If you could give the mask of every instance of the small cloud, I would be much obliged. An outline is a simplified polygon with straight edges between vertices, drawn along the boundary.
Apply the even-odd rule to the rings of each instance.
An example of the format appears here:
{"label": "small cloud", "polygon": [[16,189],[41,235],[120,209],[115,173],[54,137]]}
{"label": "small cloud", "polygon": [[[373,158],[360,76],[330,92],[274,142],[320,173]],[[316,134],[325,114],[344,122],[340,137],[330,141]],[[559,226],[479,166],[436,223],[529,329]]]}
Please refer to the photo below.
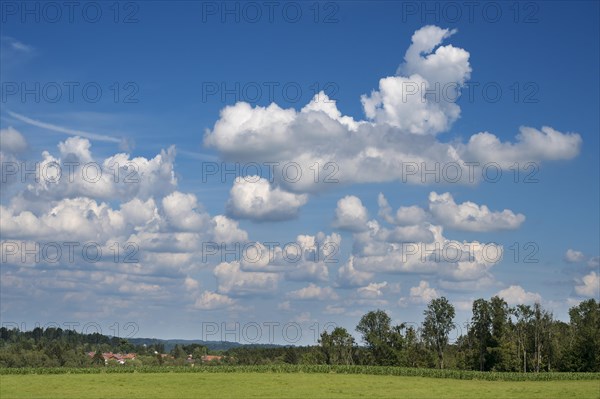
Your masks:
{"label": "small cloud", "polygon": [[517,285],[511,285],[511,286],[498,292],[496,295],[504,299],[509,305],[526,304],[532,304],[536,302],[540,302],[542,298],[541,298],[540,294],[531,292],[526,292],[521,286]]}
{"label": "small cloud", "polygon": [[411,304],[425,304],[429,303],[433,299],[439,297],[439,293],[434,288],[430,287],[428,281],[421,280],[418,286],[412,287],[410,290],[410,296],[401,298],[398,303],[400,306],[405,307]]}
{"label": "small cloud", "polygon": [[236,218],[258,221],[277,221],[293,219],[298,216],[299,210],[308,200],[307,194],[296,194],[284,191],[278,187],[272,187],[267,179],[257,176],[245,176],[236,178],[233,186],[230,191],[230,198],[227,204],[227,210],[228,214]]}
{"label": "small cloud", "polygon": [[200,284],[199,283],[198,281],[188,276],[189,277],[186,277],[184,281],[184,285],[185,289],[189,291],[193,291],[198,289]]}
{"label": "small cloud", "polygon": [[571,249],[568,249],[565,254],[564,259],[566,262],[571,263],[577,263],[581,262],[585,260],[585,256],[582,252]]}
{"label": "small cloud", "polygon": [[429,210],[436,219],[445,226],[460,230],[482,232],[502,230],[513,230],[519,228],[525,220],[524,214],[516,214],[507,208],[502,211],[492,211],[485,205],[479,205],[469,201],[457,204],[450,193],[438,194],[432,191],[429,196]]}
{"label": "small cloud", "polygon": [[200,297],[196,301],[194,305],[195,308],[203,310],[212,310],[224,308],[234,305],[235,301],[227,296],[210,291],[204,291]]}
{"label": "small cloud", "polygon": [[337,205],[335,219],[333,223],[333,226],[340,229],[352,231],[363,231],[367,229],[368,214],[367,210],[363,205],[360,199],[355,196],[350,195],[338,200]]}
{"label": "small cloud", "polygon": [[361,287],[357,289],[357,294],[362,298],[369,298],[374,299],[383,296],[383,290],[387,287],[388,283],[385,281],[381,283],[371,283],[365,287]]}
{"label": "small cloud", "polygon": [[324,310],[323,313],[326,314],[343,314],[347,311],[346,310],[344,307],[332,305],[327,305]]}
{"label": "small cloud", "polygon": [[575,286],[575,291],[578,295],[582,296],[595,298],[600,296],[600,276],[596,272],[592,271],[588,275],[584,276],[580,281],[579,279],[580,284]]}
{"label": "small cloud", "polygon": [[292,322],[301,323],[306,323],[310,321],[311,321],[311,313],[309,312],[302,312],[302,313],[296,316],[291,320]]}
{"label": "small cloud", "polygon": [[468,311],[472,309],[472,306],[473,300],[461,300],[457,301],[454,301],[454,305],[456,308],[457,309],[461,311]]}
{"label": "small cloud", "polygon": [[28,145],[27,141],[21,133],[17,130],[10,126],[5,129],[0,129],[0,151],[14,154],[22,152],[27,149]]}
{"label": "small cloud", "polygon": [[7,47],[17,52],[28,53],[32,53],[34,50],[33,46],[24,43],[14,38],[7,36],[2,36],[0,39],[2,43],[2,47]]}
{"label": "small cloud", "polygon": [[333,300],[338,299],[338,295],[335,292],[331,287],[319,287],[312,283],[308,286],[300,289],[289,293],[288,297],[292,299],[305,300],[316,300],[314,299],[322,300],[331,299]]}

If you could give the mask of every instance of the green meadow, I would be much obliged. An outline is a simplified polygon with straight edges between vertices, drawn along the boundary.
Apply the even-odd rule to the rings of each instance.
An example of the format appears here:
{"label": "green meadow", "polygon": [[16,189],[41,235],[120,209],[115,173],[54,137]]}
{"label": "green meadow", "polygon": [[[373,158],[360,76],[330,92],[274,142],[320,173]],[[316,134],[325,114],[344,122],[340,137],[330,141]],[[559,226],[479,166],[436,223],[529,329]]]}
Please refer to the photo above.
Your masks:
{"label": "green meadow", "polygon": [[107,398],[111,397],[128,398],[330,398],[527,398],[570,398],[600,398],[600,380],[503,381],[473,380],[387,375],[345,374],[329,373],[212,372],[177,373],[167,372],[163,373],[121,373],[0,375],[0,395],[1,399],[18,398]]}

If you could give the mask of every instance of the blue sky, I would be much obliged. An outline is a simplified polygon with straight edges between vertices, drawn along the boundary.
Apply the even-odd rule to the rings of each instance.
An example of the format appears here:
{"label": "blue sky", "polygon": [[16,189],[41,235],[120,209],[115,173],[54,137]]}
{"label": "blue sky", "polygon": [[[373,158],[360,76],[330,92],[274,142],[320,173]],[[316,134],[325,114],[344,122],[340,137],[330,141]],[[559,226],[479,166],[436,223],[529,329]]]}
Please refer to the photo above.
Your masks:
{"label": "blue sky", "polygon": [[[481,3],[472,11],[460,3],[461,18],[445,3],[399,2],[277,2],[270,22],[268,2],[154,2],[80,3],[70,22],[68,6],[58,1],[60,18],[43,3],[5,2],[2,6],[1,44],[2,212],[2,323],[26,324],[98,323],[106,334],[114,324],[137,323],[136,336],[219,339],[221,331],[208,337],[202,323],[259,323],[277,322],[275,342],[286,342],[281,329],[289,323],[302,328],[302,337],[291,343],[314,343],[314,326],[332,322],[353,330],[361,314],[378,307],[387,310],[395,321],[419,322],[427,300],[444,294],[456,304],[459,324],[469,320],[471,300],[500,294],[509,302],[540,302],[564,320],[569,307],[588,297],[598,297],[599,213],[599,31],[597,2]],[[47,184],[18,176],[27,163],[43,165],[44,160],[65,167],[68,161],[84,164],[130,163],[138,173],[136,182],[115,182],[104,168],[101,182],[78,179]],[[279,247],[303,248],[303,260],[295,263],[280,259],[258,264],[236,257],[202,259],[202,249],[214,242],[236,244],[277,242]],[[56,263],[20,257],[25,245],[68,242],[97,243],[105,255],[99,262],[61,257]],[[444,166],[476,161],[475,181],[420,181],[422,171],[403,182],[402,165]],[[464,250],[465,259],[407,260],[405,252],[435,243],[446,246],[492,247],[501,249],[503,259],[491,262],[476,249]],[[207,164],[243,168],[253,161],[261,165],[262,179],[202,176]],[[279,168],[271,180],[265,162],[299,165],[305,179],[294,183],[283,179]],[[135,264],[112,259],[110,246],[116,241],[122,249],[132,242],[137,248]],[[335,248],[334,263],[314,262],[314,246]],[[494,183],[482,178],[482,166],[492,164],[502,169],[502,177]],[[330,162],[338,183],[321,184],[330,169],[321,169]],[[321,166],[318,185],[312,181],[315,161]],[[241,330],[225,338],[244,342]],[[463,88],[456,102],[451,95],[454,86]],[[537,182],[522,181],[530,171]],[[16,178],[8,168],[18,167]]]}

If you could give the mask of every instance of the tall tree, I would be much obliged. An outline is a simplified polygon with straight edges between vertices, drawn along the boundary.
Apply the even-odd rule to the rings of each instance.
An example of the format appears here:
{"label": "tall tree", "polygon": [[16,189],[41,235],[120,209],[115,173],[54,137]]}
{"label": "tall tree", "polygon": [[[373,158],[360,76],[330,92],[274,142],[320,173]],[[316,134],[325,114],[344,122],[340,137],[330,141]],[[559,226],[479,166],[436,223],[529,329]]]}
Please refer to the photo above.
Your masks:
{"label": "tall tree", "polygon": [[346,365],[353,364],[354,339],[345,328],[337,327],[329,334],[325,330],[321,335],[319,342],[326,360],[326,364],[342,364]]}
{"label": "tall tree", "polygon": [[401,356],[400,350],[401,350],[403,339],[400,331],[405,327],[402,325],[392,327],[390,318],[384,310],[371,311],[364,315],[355,329],[362,334],[363,341],[366,343],[373,356],[374,363],[380,365],[397,365]]}
{"label": "tall tree", "polygon": [[390,324],[391,320],[385,311],[379,309],[375,311],[371,311],[364,315],[363,315],[356,328],[357,331],[361,333],[364,341],[370,346],[374,346],[380,342],[386,341],[391,328]]}
{"label": "tall tree", "polygon": [[475,341],[477,349],[479,371],[483,371],[487,369],[486,364],[487,350],[491,340],[491,330],[492,322],[490,305],[485,299],[478,299],[473,302],[472,310],[471,331]]}
{"label": "tall tree", "polygon": [[531,322],[533,315],[533,311],[529,305],[519,304],[516,308],[512,309],[512,313],[515,315],[516,319],[515,327],[516,331],[516,335],[518,342],[518,350],[520,355],[522,355],[522,360],[523,372],[527,372],[527,353],[529,346],[529,342]]}
{"label": "tall tree", "polygon": [[444,369],[444,351],[448,343],[448,337],[449,333],[455,326],[453,320],[455,316],[455,310],[445,297],[434,299],[429,303],[427,308],[424,312],[425,318],[423,325],[423,332],[425,337],[431,346],[436,350],[440,369]]}
{"label": "tall tree", "polygon": [[507,339],[509,326],[508,322],[509,316],[509,309],[507,303],[501,297],[495,296],[489,300],[490,307],[491,327],[491,337],[488,350],[490,355],[489,364],[489,369],[494,370],[503,370],[507,369],[507,362],[510,357],[510,353],[505,350],[511,346],[509,340]]}
{"label": "tall tree", "polygon": [[600,304],[593,299],[589,299],[580,303],[579,305],[572,307],[569,311],[572,333],[572,345],[570,353],[570,359],[571,367],[577,371],[600,371]]}
{"label": "tall tree", "polygon": [[542,308],[540,304],[536,302],[533,308],[533,325],[534,347],[535,371],[539,372],[542,366],[543,351],[548,352],[550,337],[549,335],[551,330],[552,320],[552,315]]}
{"label": "tall tree", "polygon": [[411,326],[408,326],[404,335],[406,364],[411,367],[418,367],[421,359],[421,351],[419,337],[418,337],[416,329]]}

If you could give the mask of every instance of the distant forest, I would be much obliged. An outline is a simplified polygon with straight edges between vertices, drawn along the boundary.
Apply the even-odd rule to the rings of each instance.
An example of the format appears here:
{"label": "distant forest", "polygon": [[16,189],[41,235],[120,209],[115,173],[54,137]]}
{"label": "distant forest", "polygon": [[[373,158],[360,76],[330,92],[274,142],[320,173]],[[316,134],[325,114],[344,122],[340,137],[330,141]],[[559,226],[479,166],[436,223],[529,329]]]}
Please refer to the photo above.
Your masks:
{"label": "distant forest", "polygon": [[[356,328],[362,339],[362,345],[358,345],[354,338],[346,329],[339,327],[321,334],[318,345],[310,346],[266,346],[242,345],[223,350],[211,350],[205,345],[196,343],[175,345],[165,354],[165,341],[157,340],[142,344],[136,344],[126,339],[98,334],[85,334],[59,328],[36,328],[31,331],[0,328],[0,367],[124,367],[168,365],[191,365],[210,358],[209,364],[235,364],[246,365],[269,364],[293,364],[372,365],[490,371],[529,372],[561,371],[600,372],[600,304],[594,298],[584,301],[569,310],[569,323],[558,321],[539,304],[510,307],[503,299],[496,296],[489,300],[478,299],[473,302],[471,319],[468,330],[451,343],[448,336],[454,328],[455,308],[445,297],[433,299],[424,311],[424,319],[419,327],[403,324],[392,325],[390,316],[383,310],[371,311],[362,316]],[[106,361],[102,354],[107,352],[124,354],[135,353],[135,358],[129,358],[122,364]]]}

